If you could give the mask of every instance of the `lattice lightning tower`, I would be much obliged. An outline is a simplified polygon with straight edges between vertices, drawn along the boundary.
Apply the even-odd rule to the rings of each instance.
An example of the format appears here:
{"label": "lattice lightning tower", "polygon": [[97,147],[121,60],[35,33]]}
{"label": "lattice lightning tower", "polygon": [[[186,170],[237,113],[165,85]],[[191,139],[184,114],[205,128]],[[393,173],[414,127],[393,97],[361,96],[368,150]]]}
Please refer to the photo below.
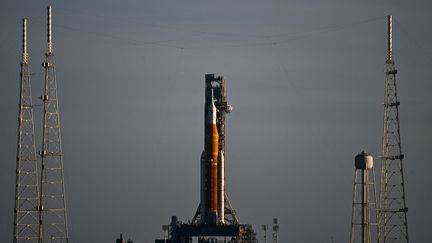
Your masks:
{"label": "lattice lightning tower", "polygon": [[404,157],[401,150],[401,145],[399,119],[399,115],[398,108],[400,104],[397,97],[396,75],[397,71],[394,64],[392,46],[392,16],[388,16],[388,46],[386,66],[385,92],[384,99],[384,119],[382,145],[381,164],[381,180],[379,220],[379,243],[386,243],[390,242],[399,243],[408,243],[407,213],[408,209],[406,205],[405,188],[403,172],[403,165],[402,161]]}
{"label": "lattice lightning tower", "polygon": [[27,19],[23,19],[23,37],[22,50],[20,94],[19,113],[18,138],[16,172],[15,203],[14,218],[13,242],[16,243],[34,243],[38,242],[39,213],[38,210],[39,203],[38,170],[36,155],[35,141],[32,100],[30,79],[29,64],[28,65],[29,57],[27,51]]}
{"label": "lattice lightning tower", "polygon": [[43,138],[42,150],[40,153],[42,160],[41,176],[40,219],[41,224],[39,229],[40,239],[40,243],[68,243],[68,234],[66,204],[65,194],[64,177],[60,128],[60,119],[58,103],[57,87],[52,37],[51,12],[51,6],[48,6],[48,43],[46,55],[46,60],[43,65],[45,69],[45,92],[42,98],[44,105]]}

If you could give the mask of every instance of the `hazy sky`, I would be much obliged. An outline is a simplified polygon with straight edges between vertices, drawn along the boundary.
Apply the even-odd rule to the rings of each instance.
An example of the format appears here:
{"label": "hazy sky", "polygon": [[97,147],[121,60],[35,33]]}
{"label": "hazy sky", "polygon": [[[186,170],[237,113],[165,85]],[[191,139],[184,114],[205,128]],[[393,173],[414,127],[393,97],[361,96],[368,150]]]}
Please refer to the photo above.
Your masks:
{"label": "hazy sky", "polygon": [[[184,0],[133,1],[85,1],[53,1],[54,38],[60,105],[69,224],[72,243],[113,242],[120,232],[140,243],[147,243],[162,235],[161,225],[169,222],[171,214],[185,221],[192,219],[199,202],[199,159],[203,146],[204,76],[207,72],[225,76],[229,101],[235,110],[227,118],[226,185],[228,194],[241,222],[253,224],[261,240],[260,224],[271,224],[272,217],[278,217],[280,224],[280,242],[331,242],[331,236],[337,242],[349,241],[354,167],[354,156],[363,149],[377,156],[380,152],[382,129],[384,72],[386,53],[386,15],[394,14],[394,54],[396,64],[400,105],[400,118],[407,196],[410,242],[425,242],[430,240],[432,194],[431,159],[432,117],[431,113],[432,23],[430,16],[432,5],[430,1],[403,1],[399,0],[365,1],[244,0],[230,1]],[[0,154],[0,242],[12,241],[21,33],[21,18],[29,17],[28,35],[34,102],[41,105],[39,97],[43,90],[43,70],[41,66],[46,48],[46,7],[51,1],[18,1],[0,2],[0,69],[1,77],[0,100]],[[34,108],[38,148],[41,140],[41,106]],[[375,158],[378,179],[379,161]]]}

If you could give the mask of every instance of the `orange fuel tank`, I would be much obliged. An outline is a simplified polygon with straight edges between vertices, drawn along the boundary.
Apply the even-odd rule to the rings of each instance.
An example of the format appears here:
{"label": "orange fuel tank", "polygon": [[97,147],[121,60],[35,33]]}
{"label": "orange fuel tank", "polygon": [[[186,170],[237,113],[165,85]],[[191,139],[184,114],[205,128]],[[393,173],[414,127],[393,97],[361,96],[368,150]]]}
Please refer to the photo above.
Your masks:
{"label": "orange fuel tank", "polygon": [[211,173],[211,184],[212,182],[211,190],[212,200],[211,207],[211,211],[216,212],[217,212],[218,208],[218,152],[219,154],[218,147],[219,147],[218,143],[219,139],[216,121],[216,112],[217,112],[213,99],[213,93],[212,95],[212,148],[212,152]]}

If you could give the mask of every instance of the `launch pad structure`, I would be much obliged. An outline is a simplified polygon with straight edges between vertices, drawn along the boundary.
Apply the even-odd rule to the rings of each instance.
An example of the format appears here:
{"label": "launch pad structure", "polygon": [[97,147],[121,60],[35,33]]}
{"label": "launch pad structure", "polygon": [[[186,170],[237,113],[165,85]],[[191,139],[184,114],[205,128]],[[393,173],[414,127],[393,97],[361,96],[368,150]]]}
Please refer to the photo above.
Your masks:
{"label": "launch pad structure", "polygon": [[256,234],[251,225],[247,224],[240,224],[235,212],[229,200],[225,191],[225,120],[226,114],[232,112],[232,107],[227,103],[224,78],[213,74],[205,74],[205,81],[204,129],[204,149],[201,155],[200,199],[200,203],[191,222],[186,223],[179,221],[176,216],[172,216],[171,221],[167,229],[169,232],[168,239],[156,239],[154,243],[192,243],[192,239],[196,237],[200,243],[217,243],[219,238],[224,238],[223,242],[240,243],[257,243]]}

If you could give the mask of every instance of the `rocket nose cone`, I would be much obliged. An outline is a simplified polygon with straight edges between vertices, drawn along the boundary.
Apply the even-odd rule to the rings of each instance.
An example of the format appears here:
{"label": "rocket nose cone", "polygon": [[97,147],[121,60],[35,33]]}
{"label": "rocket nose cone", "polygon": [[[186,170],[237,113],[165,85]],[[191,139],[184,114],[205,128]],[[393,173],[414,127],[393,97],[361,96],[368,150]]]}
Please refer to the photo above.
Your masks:
{"label": "rocket nose cone", "polygon": [[212,124],[216,124],[216,107],[213,101],[212,102]]}
{"label": "rocket nose cone", "polygon": [[214,103],[214,96],[213,89],[211,89],[211,101],[209,105],[208,103],[208,120],[210,124],[216,124],[217,114],[217,109]]}

